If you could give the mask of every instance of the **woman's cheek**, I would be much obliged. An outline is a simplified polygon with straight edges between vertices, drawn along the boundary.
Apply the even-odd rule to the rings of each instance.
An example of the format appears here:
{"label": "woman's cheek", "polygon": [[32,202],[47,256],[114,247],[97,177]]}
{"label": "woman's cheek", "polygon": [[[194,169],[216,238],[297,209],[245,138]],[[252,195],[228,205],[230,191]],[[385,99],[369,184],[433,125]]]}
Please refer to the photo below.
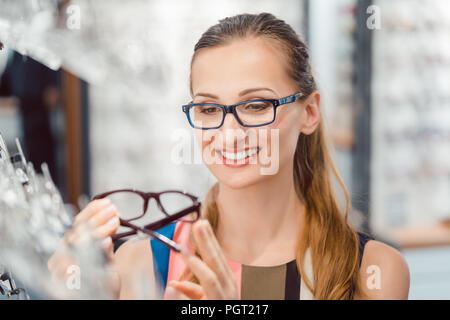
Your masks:
{"label": "woman's cheek", "polygon": [[266,154],[268,155],[267,159],[262,159],[261,164],[261,173],[264,175],[274,175],[279,172],[280,168],[283,164],[283,155],[285,147],[283,141],[284,139],[282,130],[278,128],[271,128],[267,134],[268,137],[267,141],[267,152],[263,153],[262,156],[263,158]]}
{"label": "woman's cheek", "polygon": [[278,160],[279,166],[282,167],[292,162],[296,150],[298,137],[298,133],[295,127],[295,123],[289,123],[286,121],[281,123],[275,130],[277,130],[277,133],[271,135],[271,144],[270,142],[272,157],[274,161]]}
{"label": "woman's cheek", "polygon": [[201,152],[203,162],[208,166],[209,166],[209,164],[213,163],[214,159],[213,158],[215,153],[214,152],[213,143],[214,139],[212,134],[211,136],[207,130],[206,132],[202,130],[196,130],[195,135],[196,140]]}

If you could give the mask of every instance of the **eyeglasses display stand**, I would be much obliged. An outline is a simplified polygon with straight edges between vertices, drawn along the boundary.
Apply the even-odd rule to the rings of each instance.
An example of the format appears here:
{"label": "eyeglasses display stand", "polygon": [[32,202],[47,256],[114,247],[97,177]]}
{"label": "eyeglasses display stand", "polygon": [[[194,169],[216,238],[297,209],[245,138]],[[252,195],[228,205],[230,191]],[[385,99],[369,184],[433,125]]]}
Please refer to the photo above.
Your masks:
{"label": "eyeglasses display stand", "polygon": [[447,1],[388,1],[380,0],[373,3],[380,8],[383,16],[381,28],[373,31],[372,114],[372,168],[371,172],[372,206],[371,222],[375,230],[380,233],[396,228],[429,226],[450,217],[450,97],[449,93],[450,49],[448,43],[450,6]]}
{"label": "eyeglasses display stand", "polygon": [[[10,299],[47,298],[110,298],[107,288],[96,280],[101,279],[107,268],[107,262],[103,253],[93,238],[88,238],[83,245],[68,247],[78,270],[84,270],[79,279],[83,285],[79,290],[69,290],[65,281],[53,281],[47,265],[49,259],[61,243],[62,236],[72,224],[73,218],[66,210],[59,192],[51,179],[47,165],[42,164],[42,174],[36,173],[32,164],[27,162],[18,139],[16,139],[18,153],[11,156],[3,139],[0,134],[0,274],[0,295]],[[17,287],[15,279],[20,280],[21,287]],[[33,291],[33,297],[27,293]]]}

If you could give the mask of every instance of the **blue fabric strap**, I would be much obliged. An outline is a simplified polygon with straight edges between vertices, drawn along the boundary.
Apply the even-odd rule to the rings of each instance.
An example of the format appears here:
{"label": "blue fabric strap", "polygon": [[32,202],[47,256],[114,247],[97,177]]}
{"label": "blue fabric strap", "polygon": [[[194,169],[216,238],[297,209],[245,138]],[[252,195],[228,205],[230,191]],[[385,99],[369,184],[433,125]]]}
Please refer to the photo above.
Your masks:
{"label": "blue fabric strap", "polygon": [[[170,249],[151,237],[150,243],[152,251],[154,268],[155,277],[162,287],[164,289],[165,289],[167,281],[170,252]],[[172,240],[174,234],[175,228],[176,223],[172,223],[156,231],[159,233]]]}

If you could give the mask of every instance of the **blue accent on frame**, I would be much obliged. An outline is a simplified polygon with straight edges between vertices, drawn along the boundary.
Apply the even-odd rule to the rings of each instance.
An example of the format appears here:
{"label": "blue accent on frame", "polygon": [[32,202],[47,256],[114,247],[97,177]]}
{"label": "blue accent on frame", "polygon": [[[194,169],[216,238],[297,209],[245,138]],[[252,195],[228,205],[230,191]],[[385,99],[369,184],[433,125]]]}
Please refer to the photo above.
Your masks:
{"label": "blue accent on frame", "polygon": [[[168,272],[169,261],[170,255],[170,249],[159,242],[152,238],[151,237],[150,243],[152,251],[154,268],[155,277],[164,290],[166,288]],[[173,239],[176,223],[172,223],[156,231],[160,234],[170,239]]]}

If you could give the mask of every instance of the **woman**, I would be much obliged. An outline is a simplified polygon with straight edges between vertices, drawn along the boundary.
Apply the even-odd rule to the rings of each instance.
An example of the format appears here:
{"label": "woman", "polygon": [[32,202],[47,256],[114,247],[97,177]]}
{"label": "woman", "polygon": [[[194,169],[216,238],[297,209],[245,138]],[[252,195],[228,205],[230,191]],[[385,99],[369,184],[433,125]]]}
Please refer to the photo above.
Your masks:
{"label": "woman", "polygon": [[[202,210],[202,219],[194,224],[177,222],[173,239],[188,249],[179,254],[171,252],[168,264],[168,281],[164,296],[169,299],[311,299],[407,299],[409,288],[409,271],[404,259],[394,248],[355,232],[347,222],[349,198],[330,158],[320,111],[320,97],[310,67],[307,48],[288,24],[267,13],[256,15],[244,14],[223,19],[204,33],[196,45],[191,64],[190,86],[192,102],[184,107],[202,149],[205,163],[219,181],[206,196]],[[149,241],[129,242],[119,248],[113,259],[120,279],[120,298],[133,298],[127,278],[139,268],[153,272],[154,259]],[[118,228],[117,211],[109,202],[94,201],[77,216],[76,224],[89,221],[96,225],[99,235],[108,239]],[[332,187],[331,173],[335,176],[343,188],[347,204],[345,215],[339,210]],[[276,168],[264,173],[268,166],[261,161],[264,154]],[[143,262],[138,267],[129,264],[130,260]]]}

